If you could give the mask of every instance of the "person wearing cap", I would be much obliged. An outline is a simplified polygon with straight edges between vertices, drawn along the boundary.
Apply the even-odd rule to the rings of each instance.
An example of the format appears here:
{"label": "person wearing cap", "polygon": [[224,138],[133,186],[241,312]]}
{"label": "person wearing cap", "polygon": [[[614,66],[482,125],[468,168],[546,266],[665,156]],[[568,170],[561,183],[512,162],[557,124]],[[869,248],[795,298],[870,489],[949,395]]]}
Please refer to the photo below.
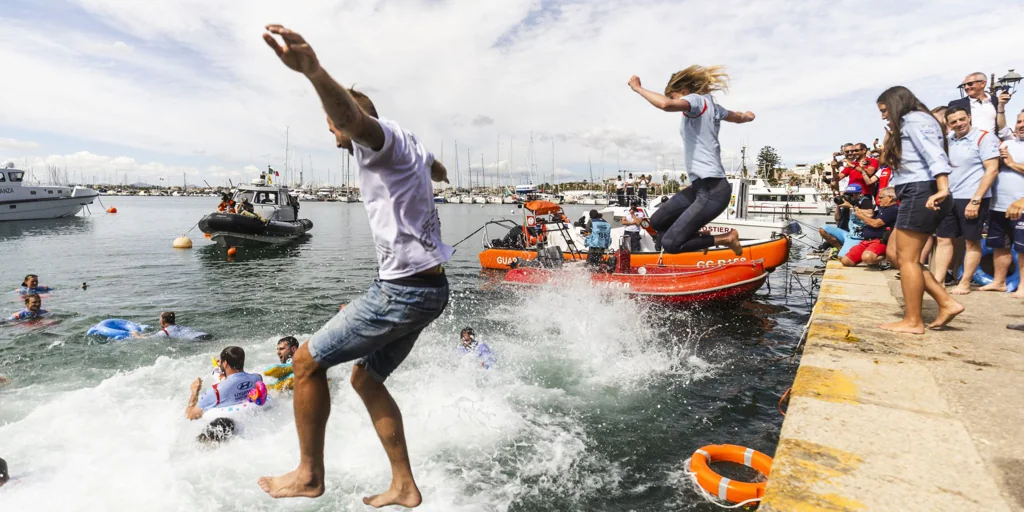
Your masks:
{"label": "person wearing cap", "polygon": [[465,327],[460,334],[460,343],[457,349],[460,355],[473,354],[481,361],[481,365],[484,369],[488,369],[495,364],[495,356],[487,344],[479,341],[476,338],[475,331],[470,327]]}
{"label": "person wearing cap", "polygon": [[589,234],[585,241],[588,248],[587,264],[591,265],[598,265],[602,260],[605,252],[611,244],[611,225],[603,219],[602,214],[595,209],[592,209],[589,214],[590,218],[589,225]]}
{"label": "person wearing cap", "polygon": [[840,198],[841,202],[837,206],[834,216],[837,225],[827,225],[819,229],[820,236],[832,246],[839,249],[837,256],[841,258],[847,254],[851,248],[859,244],[862,240],[862,231],[866,224],[861,217],[851,215],[854,207],[866,210],[873,210],[873,203],[870,197],[863,193],[863,188],[857,184],[847,185],[845,192]]}

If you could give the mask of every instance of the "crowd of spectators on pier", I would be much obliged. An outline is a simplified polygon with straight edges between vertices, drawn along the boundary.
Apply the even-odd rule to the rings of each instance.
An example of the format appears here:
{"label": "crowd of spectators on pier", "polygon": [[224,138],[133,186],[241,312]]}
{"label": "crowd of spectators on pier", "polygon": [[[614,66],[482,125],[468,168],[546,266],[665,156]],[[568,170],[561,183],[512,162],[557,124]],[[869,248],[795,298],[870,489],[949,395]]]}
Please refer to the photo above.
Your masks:
{"label": "crowd of spectators on pier", "polygon": [[[831,186],[835,195],[835,223],[819,230],[824,245],[844,266],[873,265],[885,269],[898,262],[898,245],[890,239],[895,229],[924,233],[925,243],[916,259],[919,264],[930,264],[942,291],[926,288],[941,305],[946,285],[953,296],[972,293],[972,281],[985,253],[992,252],[992,274],[985,277],[988,283],[974,290],[1007,291],[1012,266],[1023,262],[1013,252],[1024,252],[1024,220],[1020,219],[1024,205],[1024,110],[1008,120],[1005,112],[1018,80],[997,81],[997,87],[989,88],[985,73],[970,73],[961,84],[962,97],[930,110],[939,130],[931,132],[942,145],[922,142],[929,129],[915,111],[927,110],[906,88],[893,87],[879,98],[879,109],[890,124],[882,141],[845,143],[833,156]],[[933,195],[907,196],[904,176],[894,188],[889,183],[906,170],[902,167],[923,167],[933,186]],[[935,212],[936,222],[908,227],[904,217],[911,209],[907,201],[918,201],[922,212]],[[898,103],[890,92],[897,88],[916,105],[896,113],[901,116],[895,125],[888,115]],[[948,171],[948,197],[934,183]],[[1024,290],[1018,288],[1012,297],[1024,299]],[[899,141],[890,141],[891,132],[899,131]],[[898,147],[902,155],[892,159]]]}

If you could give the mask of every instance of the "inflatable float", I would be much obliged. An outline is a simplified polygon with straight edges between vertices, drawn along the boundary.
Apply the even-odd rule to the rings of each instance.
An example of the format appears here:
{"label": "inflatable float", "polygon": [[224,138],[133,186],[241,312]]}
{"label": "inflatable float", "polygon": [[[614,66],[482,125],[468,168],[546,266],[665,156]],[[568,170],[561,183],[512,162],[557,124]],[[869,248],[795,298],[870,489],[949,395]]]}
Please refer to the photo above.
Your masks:
{"label": "inflatable float", "polygon": [[139,324],[123,319],[108,319],[100,322],[89,329],[86,334],[100,336],[114,340],[120,340],[132,337],[133,333],[137,333],[141,334],[148,326]]}
{"label": "inflatable float", "polygon": [[264,370],[263,375],[276,379],[276,381],[266,387],[276,391],[291,390],[294,385],[294,375],[291,361],[288,363],[273,365]]}
{"label": "inflatable float", "polygon": [[[993,269],[993,249],[989,248],[987,242],[982,244],[982,260],[973,276],[973,281],[977,284],[984,286],[992,283],[994,278],[991,272],[985,270],[986,268]],[[1007,292],[1015,292],[1018,288],[1020,284],[1020,269],[1017,264],[1018,260],[1018,254],[1015,248],[1011,249],[1012,262],[1006,280],[1007,288]],[[961,265],[960,273],[962,274],[963,270]]]}

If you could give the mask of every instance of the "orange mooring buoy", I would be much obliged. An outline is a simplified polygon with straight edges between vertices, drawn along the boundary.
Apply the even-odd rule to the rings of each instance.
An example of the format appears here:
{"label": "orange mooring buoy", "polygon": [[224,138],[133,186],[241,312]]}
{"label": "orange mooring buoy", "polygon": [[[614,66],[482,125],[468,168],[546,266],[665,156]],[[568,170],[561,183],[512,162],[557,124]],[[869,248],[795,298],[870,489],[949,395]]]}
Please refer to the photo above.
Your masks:
{"label": "orange mooring buoy", "polygon": [[204,234],[205,238],[209,239],[211,238],[211,234],[210,233],[206,233]]}
{"label": "orange mooring buoy", "polygon": [[234,257],[237,253],[237,249],[234,247],[229,247],[227,250],[227,255],[230,257]]}
{"label": "orange mooring buoy", "polygon": [[114,206],[107,208],[106,212],[109,213],[117,213],[117,211],[116,207],[112,207]]}

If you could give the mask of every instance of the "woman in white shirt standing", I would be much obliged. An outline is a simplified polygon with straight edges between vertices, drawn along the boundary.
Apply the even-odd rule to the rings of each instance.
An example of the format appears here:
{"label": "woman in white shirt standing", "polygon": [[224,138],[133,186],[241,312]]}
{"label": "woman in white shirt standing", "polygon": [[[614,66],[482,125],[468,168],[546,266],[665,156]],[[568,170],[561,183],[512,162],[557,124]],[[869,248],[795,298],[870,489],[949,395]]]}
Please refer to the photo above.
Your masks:
{"label": "woman in white shirt standing", "polygon": [[643,88],[637,75],[630,78],[629,86],[657,108],[667,112],[682,112],[680,132],[684,144],[686,169],[692,185],[679,192],[659,208],[650,219],[651,225],[661,236],[661,243],[665,252],[674,253],[706,249],[716,245],[728,246],[738,255],[743,254],[736,229],[724,235],[713,236],[699,231],[728,208],[732,193],[721,160],[718,132],[722,120],[734,123],[746,123],[754,120],[755,116],[752,112],[732,112],[717,104],[711,92],[727,90],[728,76],[720,66],[705,67],[694,65],[672,75],[665,89],[664,95]]}
{"label": "woman in white shirt standing", "polygon": [[944,130],[925,105],[905,87],[895,86],[880,94],[877,105],[883,119],[889,123],[891,135],[885,139],[882,161],[894,171],[890,184],[894,186],[900,203],[897,220],[891,239],[896,243],[897,261],[905,304],[904,318],[900,321],[880,325],[882,329],[903,333],[922,334],[926,331],[922,315],[923,295],[925,291],[935,299],[940,308],[937,318],[927,327],[940,329],[965,309],[954,300],[941,283],[926,269],[919,264],[920,254],[926,242],[937,229],[942,219],[952,211],[953,205],[949,190],[950,163],[947,154]]}

